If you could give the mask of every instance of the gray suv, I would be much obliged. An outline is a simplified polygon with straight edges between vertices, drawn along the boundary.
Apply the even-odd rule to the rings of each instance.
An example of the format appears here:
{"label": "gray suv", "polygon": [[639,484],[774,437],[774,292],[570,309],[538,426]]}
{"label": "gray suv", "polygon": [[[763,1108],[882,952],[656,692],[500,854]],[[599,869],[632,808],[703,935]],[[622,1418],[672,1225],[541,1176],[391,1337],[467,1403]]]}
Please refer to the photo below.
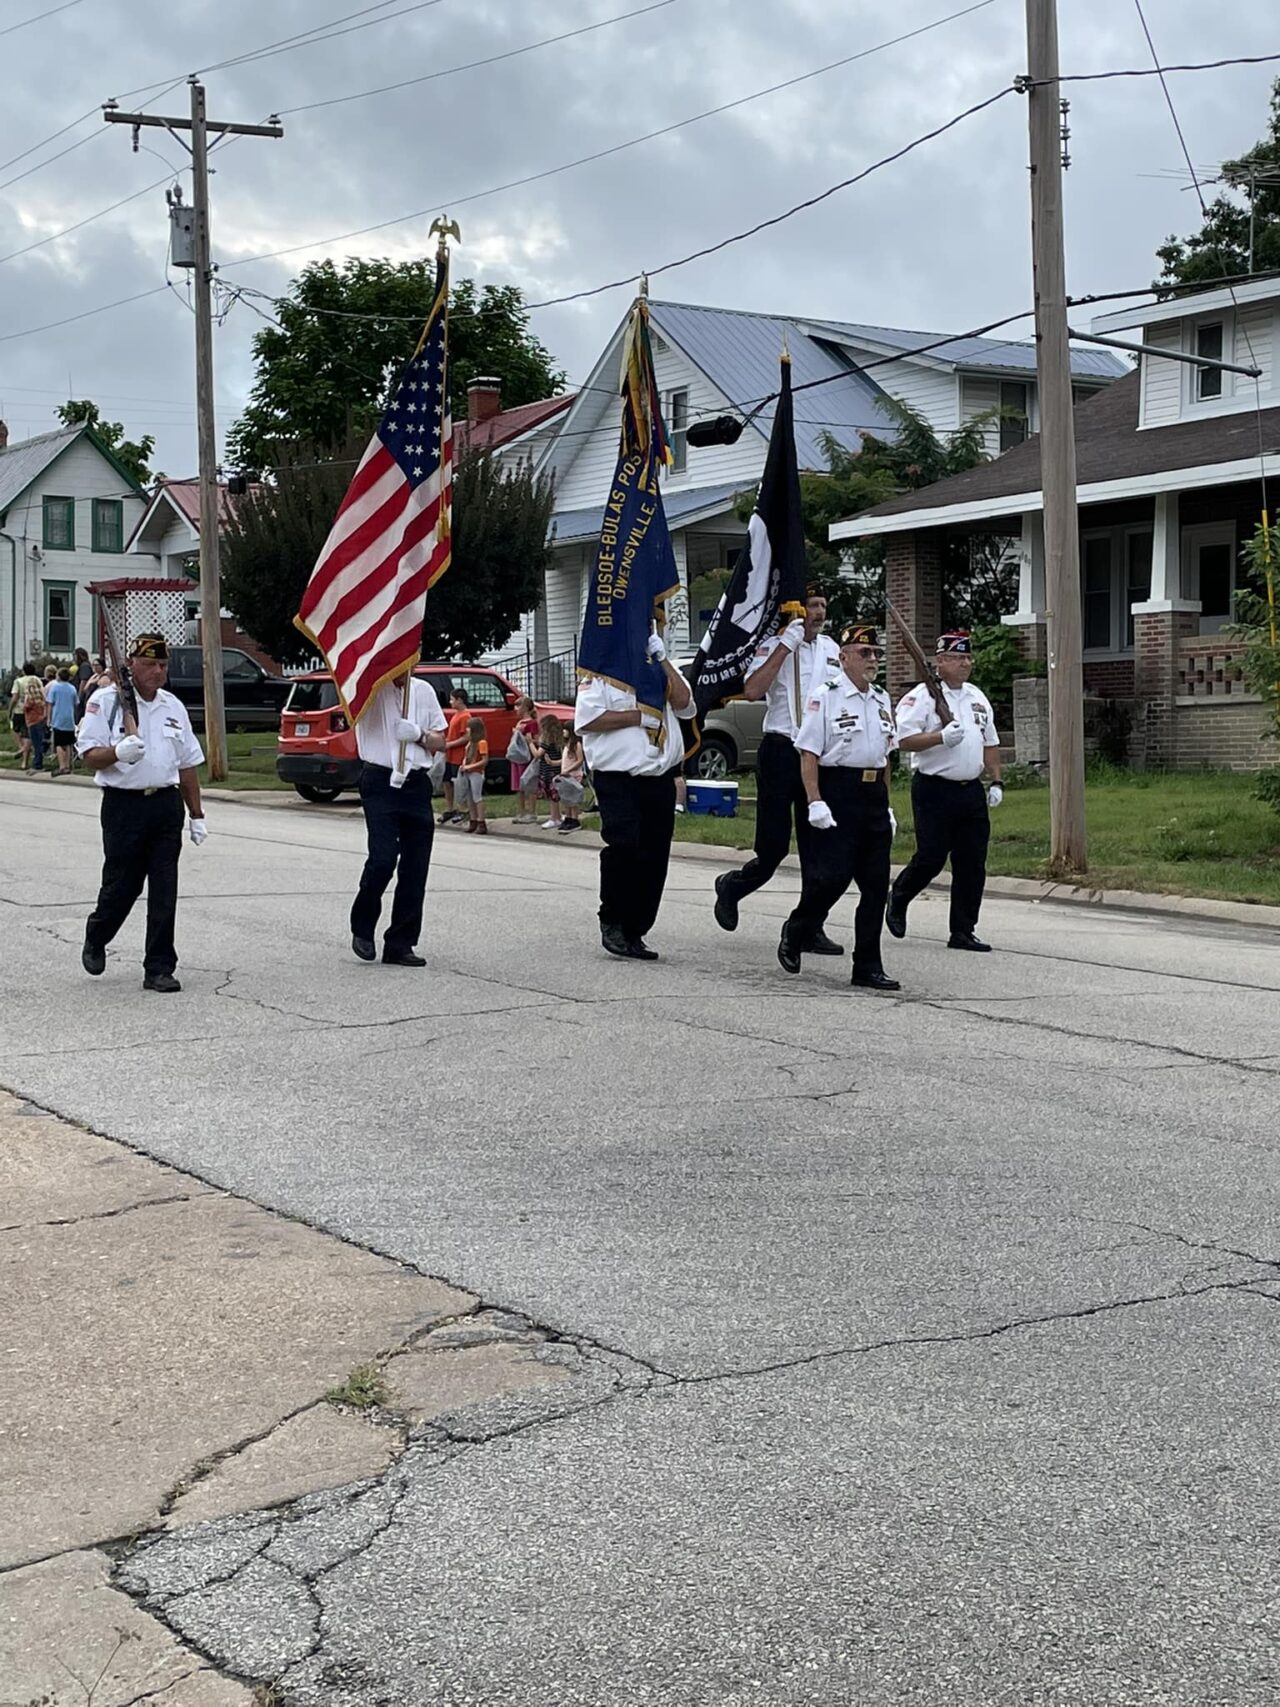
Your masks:
{"label": "gray suv", "polygon": [[[686,775],[705,780],[723,780],[735,771],[754,768],[762,736],[765,702],[736,699],[710,712],[702,723],[702,742],[699,751],[686,767]],[[695,660],[692,655],[676,660],[677,667],[687,675]]]}

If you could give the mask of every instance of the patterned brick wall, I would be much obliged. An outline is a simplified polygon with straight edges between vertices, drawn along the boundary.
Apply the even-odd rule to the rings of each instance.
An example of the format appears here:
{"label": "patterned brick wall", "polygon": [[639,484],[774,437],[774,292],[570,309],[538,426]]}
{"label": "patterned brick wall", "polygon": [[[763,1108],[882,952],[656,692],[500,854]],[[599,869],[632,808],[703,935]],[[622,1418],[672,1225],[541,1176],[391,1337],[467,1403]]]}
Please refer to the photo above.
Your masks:
{"label": "patterned brick wall", "polygon": [[[887,594],[927,654],[931,651],[942,625],[942,534],[914,532],[887,536],[885,553]],[[894,701],[916,683],[918,675],[891,619],[886,622],[887,638],[885,684]]]}
{"label": "patterned brick wall", "polygon": [[1083,665],[1083,680],[1086,693],[1109,698],[1131,698],[1134,692],[1135,666],[1132,658],[1091,662],[1086,660]]}

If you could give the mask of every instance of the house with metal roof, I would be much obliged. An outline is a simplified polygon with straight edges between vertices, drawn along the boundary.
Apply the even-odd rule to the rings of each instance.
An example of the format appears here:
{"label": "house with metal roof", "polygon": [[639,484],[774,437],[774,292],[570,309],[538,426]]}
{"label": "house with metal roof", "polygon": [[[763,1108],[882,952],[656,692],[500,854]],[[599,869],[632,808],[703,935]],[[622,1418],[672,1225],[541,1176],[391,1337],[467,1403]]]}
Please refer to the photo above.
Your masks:
{"label": "house with metal roof", "polygon": [[[147,492],[87,425],[67,427],[10,445],[6,426],[0,421],[0,668],[11,669],[32,655],[47,652],[69,656],[77,646],[95,647],[98,625],[90,583],[119,575],[128,541],[147,506]],[[135,572],[155,572],[155,556],[130,563]]]}
{"label": "house with metal roof", "polygon": [[[1266,484],[1280,474],[1280,275],[1208,289],[1094,318],[1093,333],[1134,335],[1144,348],[1137,368],[1075,412],[1085,693],[1122,703],[1130,717],[1129,754],[1139,762],[1191,768],[1207,763],[1249,768],[1273,757],[1262,741],[1266,708],[1245,690],[1239,667],[1241,644],[1227,633],[1244,570],[1240,554],[1266,507]],[[1040,441],[1034,436],[999,458],[836,523],[830,537],[840,543],[876,536],[884,541],[888,595],[920,635],[928,637],[942,620],[943,570],[951,543],[975,534],[1011,536],[1020,555],[1018,608],[1003,619],[1018,632],[1027,657],[1044,661],[1047,653]],[[912,672],[891,634],[887,670],[891,690],[903,686]],[[1257,371],[1257,376],[1196,363],[1203,358]]]}
{"label": "house with metal roof", "polygon": [[[791,356],[798,460],[803,469],[826,469],[825,435],[847,450],[858,450],[866,434],[892,439],[896,430],[884,399],[899,398],[915,407],[941,434],[952,432],[975,415],[997,410],[987,429],[993,455],[1039,425],[1032,344],[649,300],[655,370],[675,461],[664,477],[664,500],[683,592],[668,611],[676,649],[691,648],[702,638],[746,531],[734,510],[738,494],[753,491],[762,473],[773,416],[769,402],[753,415],[735,444],[698,449],[687,442],[691,422],[724,414],[746,416],[777,389],[781,351]],[[537,466],[555,478],[554,559],[540,607],[526,622],[520,642],[539,658],[568,654],[576,646],[599,522],[616,462],[620,415],[617,387],[624,318],[559,423]],[[1106,352],[1079,355],[1073,370],[1082,396],[1103,388],[1126,370],[1123,362]]]}

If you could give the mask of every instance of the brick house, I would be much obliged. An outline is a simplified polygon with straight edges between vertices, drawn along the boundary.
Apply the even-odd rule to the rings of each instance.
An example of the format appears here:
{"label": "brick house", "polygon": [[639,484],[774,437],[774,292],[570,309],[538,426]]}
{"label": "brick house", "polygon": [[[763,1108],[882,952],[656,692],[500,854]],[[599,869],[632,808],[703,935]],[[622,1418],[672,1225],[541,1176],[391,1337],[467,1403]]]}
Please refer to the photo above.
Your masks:
{"label": "brick house", "polygon": [[[1239,679],[1239,643],[1223,632],[1231,623],[1244,543],[1252,536],[1264,506],[1263,483],[1280,476],[1280,371],[1272,355],[1280,345],[1280,278],[1270,276],[1227,290],[1208,290],[1094,319],[1096,333],[1128,332],[1148,347],[1132,373],[1075,408],[1080,539],[1083,665],[1086,695],[1120,703],[1131,713],[1130,753],[1135,762],[1181,768],[1215,765],[1250,769],[1275,758],[1264,742],[1265,709]],[[883,538],[889,595],[919,636],[933,635],[941,621],[944,558],[950,542],[975,534],[1007,535],[1019,559],[1019,604],[1002,619],[1017,631],[1028,658],[1045,658],[1045,587],[1040,448],[1038,436],[988,463],[832,525],[832,541]],[[1260,380],[1168,359],[1160,351],[1207,356],[1261,369]],[[891,632],[887,672],[891,690],[904,686],[913,672]]]}

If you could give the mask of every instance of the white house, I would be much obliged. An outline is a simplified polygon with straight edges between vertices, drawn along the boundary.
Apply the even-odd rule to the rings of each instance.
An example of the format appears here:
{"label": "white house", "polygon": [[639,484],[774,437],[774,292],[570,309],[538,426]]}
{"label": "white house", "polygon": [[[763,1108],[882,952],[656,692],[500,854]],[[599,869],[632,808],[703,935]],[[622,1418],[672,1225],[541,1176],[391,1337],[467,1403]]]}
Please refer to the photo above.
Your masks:
{"label": "white house", "polygon": [[[1263,707],[1245,691],[1239,670],[1240,644],[1226,635],[1243,569],[1240,554],[1266,507],[1266,484],[1280,476],[1280,278],[1272,276],[1126,308],[1093,320],[1095,334],[1124,334],[1147,347],[1137,368],[1075,415],[1080,542],[1084,682],[1087,692],[1131,706],[1131,756],[1164,765],[1254,765],[1265,759]],[[975,532],[1022,536],[1019,608],[1006,616],[1031,658],[1045,657],[1045,586],[1039,441],[1033,439],[989,463],[834,524],[832,539],[884,538],[890,596],[923,631],[939,618],[946,540]],[[1260,370],[1258,378],[1173,358],[1199,356]],[[890,646],[889,685],[905,680],[908,668]]]}
{"label": "white house", "polygon": [[[697,644],[719,599],[746,530],[734,513],[737,494],[753,489],[763,472],[773,408],[765,406],[734,444],[697,449],[688,446],[688,424],[702,417],[745,413],[777,389],[780,355],[785,344],[791,355],[798,457],[802,469],[825,470],[822,438],[828,432],[845,449],[858,449],[865,433],[892,439],[896,428],[882,404],[886,396],[903,399],[945,434],[993,407],[1021,413],[992,421],[988,429],[991,453],[1021,441],[1038,423],[1033,345],[745,312],[651,300],[650,313],[656,376],[676,462],[664,477],[665,507],[684,594],[668,612],[677,648]],[[602,511],[616,462],[620,410],[617,382],[625,320],[615,333],[546,445],[537,467],[555,477],[554,562],[539,610],[532,616],[532,644],[537,657],[570,657],[576,644]],[[1081,395],[1100,389],[1125,371],[1125,363],[1108,353],[1088,352],[1073,358]]]}
{"label": "white house", "polygon": [[88,584],[120,576],[126,561],[132,574],[154,575],[159,567],[155,555],[143,554],[144,562],[124,558],[127,544],[147,506],[147,493],[87,425],[69,427],[10,445],[7,429],[0,421],[0,667],[12,668],[35,652],[69,654],[79,645],[93,652],[98,642],[98,621]]}

